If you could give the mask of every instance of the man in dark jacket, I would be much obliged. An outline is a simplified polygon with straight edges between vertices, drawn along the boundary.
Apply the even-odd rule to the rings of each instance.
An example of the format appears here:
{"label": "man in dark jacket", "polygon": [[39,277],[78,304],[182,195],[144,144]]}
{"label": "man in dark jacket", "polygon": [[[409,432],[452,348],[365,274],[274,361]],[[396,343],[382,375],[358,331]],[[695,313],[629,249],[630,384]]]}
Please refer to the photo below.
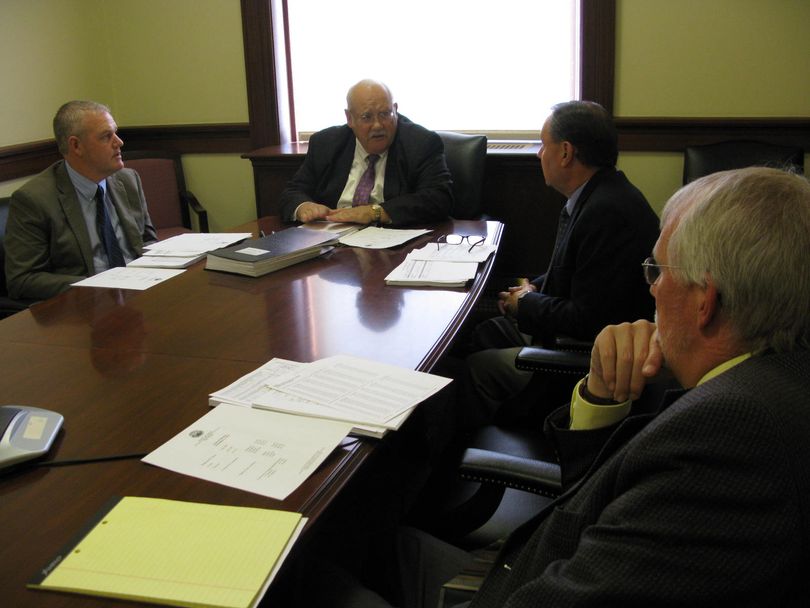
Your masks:
{"label": "man in dark jacket", "polygon": [[387,86],[376,81],[364,80],[353,86],[347,94],[346,125],[331,127],[311,135],[305,161],[281,196],[282,217],[286,220],[306,222],[321,219],[343,222],[402,225],[433,222],[446,219],[452,204],[451,181],[445,160],[443,144],[439,136],[398,114],[398,108]]}
{"label": "man in dark jacket", "polygon": [[546,183],[567,197],[567,202],[561,211],[557,239],[547,273],[500,294],[499,305],[503,316],[486,321],[476,328],[474,339],[476,352],[467,359],[469,375],[465,379],[463,414],[468,426],[475,427],[488,422],[529,384],[532,374],[515,369],[514,360],[521,347],[531,343],[551,343],[559,335],[590,341],[607,324],[652,317],[653,303],[638,267],[649,254],[658,235],[658,219],[643,195],[615,166],[618,154],[616,129],[609,114],[597,104],[583,100],[557,104],[541,130],[540,160]]}

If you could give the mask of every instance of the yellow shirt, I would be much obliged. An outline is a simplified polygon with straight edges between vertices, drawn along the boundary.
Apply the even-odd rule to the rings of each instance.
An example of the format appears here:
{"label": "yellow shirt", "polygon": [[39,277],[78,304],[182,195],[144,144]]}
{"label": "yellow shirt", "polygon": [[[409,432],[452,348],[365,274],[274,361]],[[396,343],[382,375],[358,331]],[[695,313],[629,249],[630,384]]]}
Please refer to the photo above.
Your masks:
{"label": "yellow shirt", "polygon": [[[587,401],[580,396],[580,385],[586,380],[583,378],[573,389],[570,408],[570,430],[588,430],[597,429],[617,423],[629,414],[632,403],[631,399],[614,405],[596,405]],[[727,371],[736,365],[751,357],[751,353],[745,353],[729,360],[717,366],[705,374],[700,380],[697,386]]]}

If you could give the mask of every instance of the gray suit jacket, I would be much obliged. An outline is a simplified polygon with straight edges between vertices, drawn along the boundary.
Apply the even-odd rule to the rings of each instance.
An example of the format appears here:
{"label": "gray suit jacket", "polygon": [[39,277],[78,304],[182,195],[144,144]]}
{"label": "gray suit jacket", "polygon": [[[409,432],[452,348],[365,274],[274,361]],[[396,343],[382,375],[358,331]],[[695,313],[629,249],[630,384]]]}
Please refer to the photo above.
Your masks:
{"label": "gray suit jacket", "polygon": [[[73,283],[95,273],[89,236],[78,198],[63,161],[58,161],[33,178],[12,195],[5,238],[5,265],[8,291],[11,298],[39,300],[48,298],[66,290]],[[149,216],[139,176],[132,169],[122,169],[107,178],[109,196],[115,206],[119,221],[130,246],[140,255],[144,244],[157,240],[156,233]]]}
{"label": "gray suit jacket", "polygon": [[472,607],[595,606],[806,606],[810,604],[810,419],[807,400],[810,393],[810,351],[756,356],[653,411],[631,415],[615,427],[593,431],[567,431],[567,407],[553,413],[546,426],[557,443],[567,491],[561,498],[512,534],[493,569],[473,601]]}

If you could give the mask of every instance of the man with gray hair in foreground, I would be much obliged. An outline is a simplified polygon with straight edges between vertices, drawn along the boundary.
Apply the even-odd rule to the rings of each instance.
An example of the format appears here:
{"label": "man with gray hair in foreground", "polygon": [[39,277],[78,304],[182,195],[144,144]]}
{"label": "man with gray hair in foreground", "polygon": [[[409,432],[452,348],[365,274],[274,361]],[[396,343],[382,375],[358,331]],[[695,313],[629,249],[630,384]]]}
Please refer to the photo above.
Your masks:
{"label": "man with gray hair in foreground", "polygon": [[[713,174],[685,186],[670,199],[663,212],[661,235],[643,269],[656,301],[656,323],[641,321],[606,327],[596,338],[589,373],[574,389],[571,404],[551,413],[544,429],[560,456],[563,494],[510,535],[470,605],[474,607],[585,606],[810,606],[810,356],[810,272],[806,266],[810,242],[810,184],[805,178],[775,169],[751,168]],[[435,606],[439,586],[464,565],[467,554],[419,531],[406,529],[400,540],[413,559],[400,562],[402,606]],[[658,403],[643,397],[645,386],[666,368],[685,390],[669,393]]]}
{"label": "man with gray hair in foreground", "polygon": [[[684,187],[671,198],[663,211],[661,235],[643,269],[656,301],[656,323],[640,321],[607,327],[596,337],[589,374],[575,387],[571,406],[557,411],[546,420],[546,432],[553,437],[560,455],[565,493],[552,506],[513,534],[472,606],[529,606],[541,599],[547,605],[806,606],[810,600],[810,474],[810,274],[805,264],[810,245],[810,184],[805,178],[774,169],[751,168],[713,174]],[[632,402],[665,366],[686,391],[670,394],[650,411],[637,411]]]}

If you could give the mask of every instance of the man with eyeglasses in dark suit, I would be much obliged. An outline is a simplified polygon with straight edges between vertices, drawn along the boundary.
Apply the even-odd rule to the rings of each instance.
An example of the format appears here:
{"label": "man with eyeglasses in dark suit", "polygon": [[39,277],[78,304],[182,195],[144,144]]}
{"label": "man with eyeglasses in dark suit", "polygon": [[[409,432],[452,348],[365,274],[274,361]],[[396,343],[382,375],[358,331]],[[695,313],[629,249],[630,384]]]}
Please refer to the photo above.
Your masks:
{"label": "man with eyeglasses in dark suit", "polygon": [[398,113],[398,108],[387,85],[373,80],[363,80],[354,85],[347,94],[346,124],[327,128],[312,135],[304,162],[281,195],[281,212],[283,220],[307,222],[317,220],[398,226],[439,221],[447,219],[452,202],[451,181],[445,160],[443,143],[437,134],[418,125]]}

